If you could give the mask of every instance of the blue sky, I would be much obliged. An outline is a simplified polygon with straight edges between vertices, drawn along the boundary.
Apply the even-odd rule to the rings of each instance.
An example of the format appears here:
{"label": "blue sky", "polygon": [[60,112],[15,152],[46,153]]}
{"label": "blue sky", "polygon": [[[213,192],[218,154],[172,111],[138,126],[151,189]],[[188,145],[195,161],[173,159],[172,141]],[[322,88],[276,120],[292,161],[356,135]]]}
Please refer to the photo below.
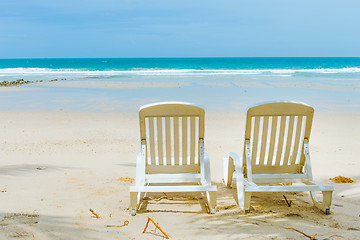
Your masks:
{"label": "blue sky", "polygon": [[0,4],[0,58],[47,57],[208,57],[285,56],[350,56],[360,57],[360,0],[304,0],[300,1],[290,0],[190,0],[166,0],[64,0],[60,1],[40,0],[3,0]]}

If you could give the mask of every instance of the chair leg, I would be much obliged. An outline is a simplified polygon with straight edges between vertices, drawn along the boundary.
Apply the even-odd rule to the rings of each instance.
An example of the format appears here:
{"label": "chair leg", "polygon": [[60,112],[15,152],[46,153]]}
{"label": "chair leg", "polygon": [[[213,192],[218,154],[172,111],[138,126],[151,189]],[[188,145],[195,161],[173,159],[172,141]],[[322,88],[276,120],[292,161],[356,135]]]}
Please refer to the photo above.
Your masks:
{"label": "chair leg", "polygon": [[332,191],[324,191],[322,192],[323,196],[323,209],[322,209],[325,213],[326,215],[330,214],[330,208],[332,200]]}
{"label": "chair leg", "polygon": [[223,159],[223,164],[224,180],[225,186],[230,187],[231,187],[233,175],[233,173],[235,170],[235,166],[233,161],[234,160],[229,157]]}
{"label": "chair leg", "polygon": [[211,214],[215,214],[216,208],[215,210],[216,206],[216,196],[217,192],[215,191],[208,191],[207,193],[207,197],[209,209]]}
{"label": "chair leg", "polygon": [[[237,181],[237,192],[238,204],[241,209],[244,210],[245,204],[245,192],[244,185],[243,185]],[[237,178],[236,180],[238,180]]]}
{"label": "chair leg", "polygon": [[323,200],[320,204],[320,201],[317,199],[316,194],[314,191],[311,191],[310,193],[314,206],[315,206],[323,211],[324,211],[325,214],[330,214],[330,209],[332,198],[332,191],[322,191],[323,196]]}
{"label": "chair leg", "polygon": [[252,192],[246,192],[243,190],[239,190],[239,188],[237,192],[238,198],[239,207],[246,213],[250,210],[250,204],[251,200]]}
{"label": "chair leg", "polygon": [[130,192],[130,205],[131,215],[134,216],[136,215],[136,213],[138,202],[138,193],[136,192]]}
{"label": "chair leg", "polygon": [[251,200],[252,192],[245,192],[244,203],[244,211],[247,212],[250,210],[250,204]]}

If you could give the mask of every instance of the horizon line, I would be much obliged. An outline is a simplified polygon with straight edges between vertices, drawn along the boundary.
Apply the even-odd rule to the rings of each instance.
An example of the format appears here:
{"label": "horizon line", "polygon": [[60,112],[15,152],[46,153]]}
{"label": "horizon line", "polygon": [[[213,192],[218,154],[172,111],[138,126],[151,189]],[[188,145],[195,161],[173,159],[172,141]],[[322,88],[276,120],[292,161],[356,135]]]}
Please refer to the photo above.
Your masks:
{"label": "horizon line", "polygon": [[340,56],[342,57],[336,56],[290,56],[292,57],[286,56],[220,56],[222,57],[216,56],[217,57],[211,56],[212,57],[204,56],[200,56],[176,57],[178,56],[170,57],[166,57],[162,56],[160,57],[10,57],[0,58],[1,60],[10,59],[140,59],[161,58],[165,59],[176,58],[360,58],[360,56]]}

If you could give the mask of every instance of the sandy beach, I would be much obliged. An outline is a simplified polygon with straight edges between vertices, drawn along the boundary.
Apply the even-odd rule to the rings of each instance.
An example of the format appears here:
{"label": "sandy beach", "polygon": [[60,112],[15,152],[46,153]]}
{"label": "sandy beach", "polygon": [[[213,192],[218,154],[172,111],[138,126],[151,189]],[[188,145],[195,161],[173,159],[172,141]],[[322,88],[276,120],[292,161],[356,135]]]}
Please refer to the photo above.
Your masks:
{"label": "sandy beach", "polygon": [[[135,177],[135,160],[140,148],[138,121],[137,113],[28,112],[20,112],[2,111],[1,115],[0,130],[1,134],[0,145],[0,239],[159,239],[163,239],[163,235],[151,225],[145,234],[142,233],[148,217],[153,218],[172,239],[305,239],[308,238],[290,228],[294,228],[318,239],[360,239],[360,178],[359,174],[360,164],[358,157],[360,153],[360,128],[357,124],[360,120],[360,112],[333,113],[316,111],[310,144],[313,173],[316,181],[335,185],[331,215],[325,215],[317,209],[313,207],[308,193],[286,194],[287,199],[293,201],[289,208],[281,194],[254,194],[252,200],[252,208],[249,214],[243,216],[235,201],[235,189],[227,189],[222,182],[222,159],[230,150],[242,154],[245,112],[233,112],[218,114],[209,110],[206,114],[205,147],[210,156],[212,179],[218,188],[218,200],[216,215],[207,215],[201,195],[167,194],[168,200],[161,194],[150,194],[147,201],[135,217],[131,216],[129,210],[129,186],[135,183],[130,181]],[[328,179],[339,175],[352,178],[356,183],[339,184],[333,183]],[[122,227],[107,227],[107,225],[122,225],[125,221],[129,221],[129,225]],[[101,218],[96,218],[88,209],[94,210]]]}

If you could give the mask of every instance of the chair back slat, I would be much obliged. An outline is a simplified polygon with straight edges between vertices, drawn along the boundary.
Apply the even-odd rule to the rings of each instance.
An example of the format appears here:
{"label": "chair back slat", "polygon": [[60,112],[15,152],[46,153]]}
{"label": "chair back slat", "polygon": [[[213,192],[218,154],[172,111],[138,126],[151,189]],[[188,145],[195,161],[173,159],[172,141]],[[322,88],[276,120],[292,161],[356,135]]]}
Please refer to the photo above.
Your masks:
{"label": "chair back slat", "polygon": [[179,151],[180,153],[179,146],[179,117],[175,117],[173,118],[174,124],[174,161],[175,159],[174,163],[175,165],[179,165],[180,159]]}
{"label": "chair back slat", "polygon": [[293,137],[294,121],[295,117],[294,116],[290,116],[289,118],[288,116],[288,125],[286,141],[285,147],[285,151],[283,161],[283,165],[289,165],[290,163],[289,161],[290,151],[292,151],[292,143]]}
{"label": "chair back slat", "polygon": [[301,135],[303,131],[302,130],[303,126],[302,125],[303,121],[303,117],[302,116],[298,116],[297,119],[295,138],[294,147],[293,153],[291,157],[291,164],[295,164],[296,160],[298,155],[299,145],[301,142]]}
{"label": "chair back slat", "polygon": [[155,142],[154,125],[154,118],[150,118],[148,119],[149,129],[149,141],[150,149],[149,147],[150,153],[151,164],[156,164],[155,161]]}
{"label": "chair back slat", "polygon": [[171,132],[170,117],[165,117],[165,124],[166,146],[165,148],[166,152],[166,159],[171,159],[171,149],[172,151],[171,142]]}
{"label": "chair back slat", "polygon": [[156,119],[157,125],[157,135],[156,133],[157,141],[158,157],[159,165],[164,165],[163,162],[163,136],[162,129],[163,131],[162,122],[162,118],[157,117]]}
{"label": "chair back slat", "polygon": [[190,104],[172,103],[163,103],[144,107],[139,111],[140,123],[140,132],[142,140],[146,140],[146,144],[149,145],[147,152],[146,170],[147,174],[160,173],[169,173],[194,172],[198,173],[200,170],[199,160],[200,156],[197,146],[200,139],[203,139],[204,133],[204,109]]}
{"label": "chair back slat", "polygon": [[259,129],[260,127],[260,117],[255,117],[254,120],[254,131],[253,129],[254,135],[252,149],[252,156],[253,162],[252,160],[252,165],[256,165],[257,156],[258,146]]}
{"label": "chair back slat", "polygon": [[[251,160],[252,170],[252,174],[263,173],[299,173],[303,171],[304,161],[303,147],[304,139],[309,139],[314,109],[304,104],[288,102],[281,102],[277,103],[270,103],[256,106],[248,109],[245,134],[245,139],[250,141]],[[244,166],[246,169],[246,161],[244,161]]]}
{"label": "chair back slat", "polygon": [[190,164],[195,164],[195,158],[196,140],[196,131],[195,133],[196,125],[196,118],[194,117],[190,117]]}
{"label": "chair back slat", "polygon": [[286,117],[287,116],[281,116],[280,119],[280,128],[278,136],[278,142],[276,158],[275,164],[276,166],[280,166],[281,162],[282,153],[283,149],[283,144],[284,138],[281,136],[284,136],[285,131]]}
{"label": "chair back slat", "polygon": [[269,147],[268,160],[267,165],[273,165],[274,152],[275,148],[275,141],[277,126],[278,118],[276,117],[272,117],[271,120],[271,125],[270,140]]}
{"label": "chair back slat", "polygon": [[263,118],[262,128],[263,126],[262,133],[261,148],[260,152],[259,161],[259,165],[264,165],[265,156],[267,144],[265,143],[267,142],[268,130],[269,117],[267,116]]}
{"label": "chair back slat", "polygon": [[182,159],[181,163],[182,165],[186,165],[187,163],[187,131],[187,117],[182,117]]}

